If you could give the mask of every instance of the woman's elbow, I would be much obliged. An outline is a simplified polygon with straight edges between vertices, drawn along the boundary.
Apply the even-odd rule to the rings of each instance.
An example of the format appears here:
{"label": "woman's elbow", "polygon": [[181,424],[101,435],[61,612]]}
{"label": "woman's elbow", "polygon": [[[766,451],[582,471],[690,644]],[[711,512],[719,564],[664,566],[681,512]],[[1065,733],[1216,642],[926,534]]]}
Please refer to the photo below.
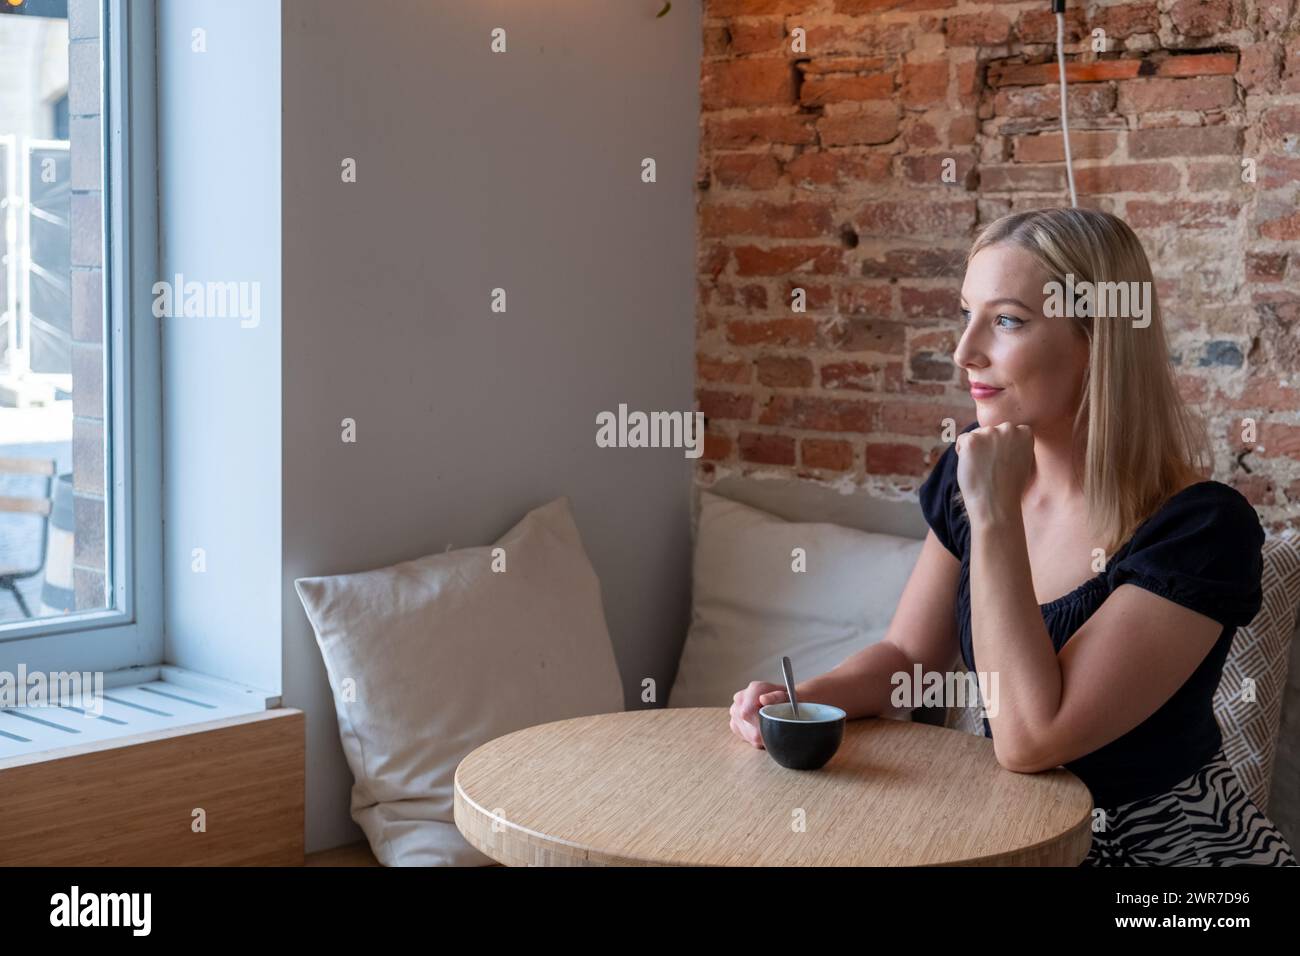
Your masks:
{"label": "woman's elbow", "polygon": [[1059,766],[1059,762],[1039,751],[1024,745],[1016,746],[1006,743],[1000,745],[995,741],[994,748],[997,761],[1004,769],[1018,773],[1036,773],[1052,769]]}

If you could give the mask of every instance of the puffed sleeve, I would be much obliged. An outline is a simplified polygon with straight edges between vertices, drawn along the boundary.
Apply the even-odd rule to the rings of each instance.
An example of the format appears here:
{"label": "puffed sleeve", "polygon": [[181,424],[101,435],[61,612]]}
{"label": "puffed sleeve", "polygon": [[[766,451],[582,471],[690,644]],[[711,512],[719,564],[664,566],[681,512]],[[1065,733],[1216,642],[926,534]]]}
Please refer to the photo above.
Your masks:
{"label": "puffed sleeve", "polygon": [[[939,541],[960,560],[963,556],[963,547],[965,539],[965,516],[954,499],[959,487],[957,481],[957,454],[953,445],[949,445],[934,466],[929,475],[917,490],[923,515]],[[977,421],[962,429],[963,434],[979,426]]]}
{"label": "puffed sleeve", "polygon": [[1191,486],[1175,496],[1141,526],[1131,540],[1128,552],[1112,569],[1111,589],[1128,582],[1210,617],[1229,628],[1248,625],[1262,607],[1262,548],[1265,536],[1255,509],[1237,489],[1213,480]]}

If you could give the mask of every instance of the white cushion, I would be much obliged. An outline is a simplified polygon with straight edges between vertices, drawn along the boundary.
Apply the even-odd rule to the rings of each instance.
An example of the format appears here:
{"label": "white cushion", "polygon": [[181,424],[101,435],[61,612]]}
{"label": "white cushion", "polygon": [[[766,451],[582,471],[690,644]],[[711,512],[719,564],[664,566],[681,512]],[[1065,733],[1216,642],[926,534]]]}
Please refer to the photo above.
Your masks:
{"label": "white cushion", "polygon": [[[670,707],[731,706],[734,694],[755,679],[781,683],[781,656],[790,655],[796,683],[827,672],[860,649],[883,639],[922,547],[923,540],[855,530],[828,523],[796,523],[703,490],[694,554],[692,621],[669,701]],[[796,547],[806,554],[806,572],[793,571]],[[910,710],[891,709],[881,716],[910,719]]]}
{"label": "white cushion", "polygon": [[[585,553],[566,497],[533,510],[491,547],[475,547],[428,556],[366,573],[297,579],[295,585],[320,645],[334,697],[344,751],[355,778],[350,811],[384,865],[481,865],[493,862],[465,841],[453,822],[453,776],[466,754],[494,738],[540,723],[623,710],[623,689],[604,618],[599,583]],[[496,546],[504,550],[505,572],[492,570]]]}

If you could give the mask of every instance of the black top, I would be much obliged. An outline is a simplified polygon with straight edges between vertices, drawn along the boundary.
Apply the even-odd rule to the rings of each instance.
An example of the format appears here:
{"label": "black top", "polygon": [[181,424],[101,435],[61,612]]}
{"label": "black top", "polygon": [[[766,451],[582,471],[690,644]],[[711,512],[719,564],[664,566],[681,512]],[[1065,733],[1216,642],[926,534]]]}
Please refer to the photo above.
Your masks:
{"label": "black top", "polygon": [[[1088,786],[1096,806],[1108,808],[1166,791],[1212,758],[1222,745],[1222,734],[1213,712],[1213,696],[1237,626],[1248,625],[1262,606],[1262,548],[1264,533],[1252,504],[1234,488],[1216,481],[1201,481],[1173,495],[1138,527],[1131,538],[1109,561],[1105,570],[1068,594],[1039,607],[1057,653],[1114,589],[1125,583],[1141,587],[1220,622],[1224,627],[1215,645],[1188,680],[1149,718],[1109,744],[1064,765]],[[956,609],[962,659],[969,670],[976,671],[971,638],[970,527],[960,504],[951,500],[958,490],[956,450],[949,446],[919,490],[921,509],[939,541],[962,562]],[[992,738],[990,723],[984,718],[984,735]],[[979,426],[977,421],[963,429],[963,434]]]}

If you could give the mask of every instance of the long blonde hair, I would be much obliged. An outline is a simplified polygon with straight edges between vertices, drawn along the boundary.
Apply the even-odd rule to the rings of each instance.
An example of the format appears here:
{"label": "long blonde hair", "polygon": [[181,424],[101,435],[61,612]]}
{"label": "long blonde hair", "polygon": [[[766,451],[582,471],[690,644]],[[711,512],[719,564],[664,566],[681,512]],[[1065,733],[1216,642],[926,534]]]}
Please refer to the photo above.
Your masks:
{"label": "long blonde hair", "polygon": [[1064,285],[1069,274],[1075,283],[1148,283],[1150,324],[1139,328],[1126,318],[1077,316],[1070,319],[1089,342],[1089,357],[1073,427],[1076,448],[1081,437],[1086,438],[1082,480],[1092,536],[1103,545],[1108,558],[1124,545],[1142,522],[1191,479],[1207,477],[1212,461],[1205,422],[1182,401],[1176,382],[1150,264],[1138,238],[1124,221],[1106,212],[1077,208],[1049,208],[1005,215],[983,229],[967,254],[966,265],[982,248],[1006,242],[1028,251],[1053,280]]}

